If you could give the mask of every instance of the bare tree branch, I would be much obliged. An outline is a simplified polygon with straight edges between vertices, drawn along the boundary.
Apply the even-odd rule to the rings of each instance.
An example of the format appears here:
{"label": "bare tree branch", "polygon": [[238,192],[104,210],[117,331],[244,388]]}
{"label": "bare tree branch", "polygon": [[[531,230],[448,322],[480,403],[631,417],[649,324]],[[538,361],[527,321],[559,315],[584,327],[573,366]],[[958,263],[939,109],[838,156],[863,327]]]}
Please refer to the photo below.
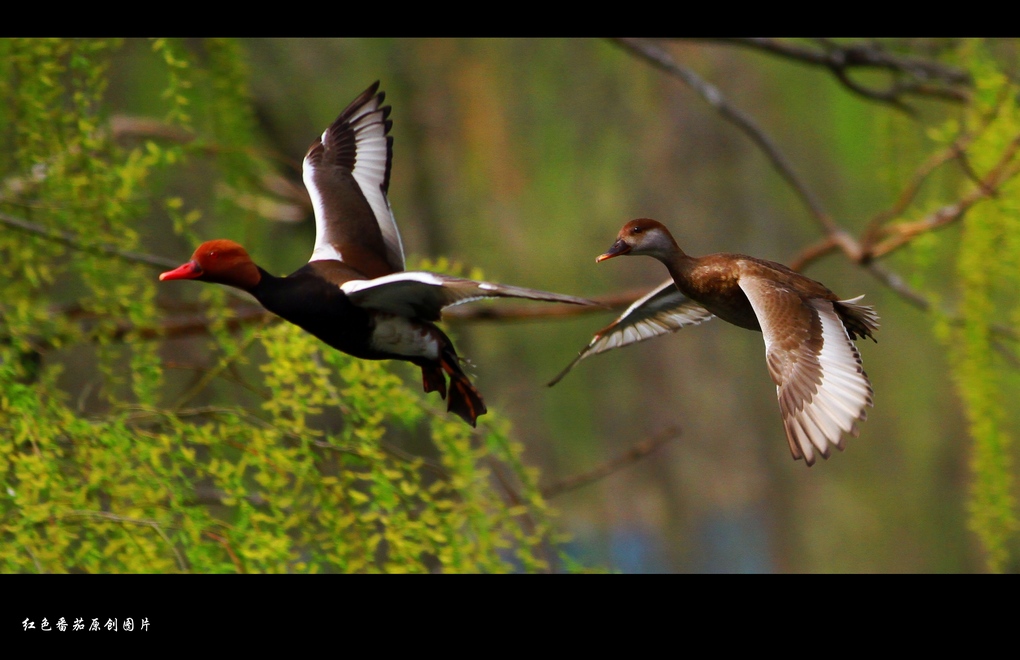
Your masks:
{"label": "bare tree branch", "polygon": [[1016,135],[1007,146],[996,163],[984,177],[980,177],[967,166],[968,174],[975,183],[974,188],[961,197],[959,201],[944,206],[919,221],[899,223],[885,226],[878,230],[872,229],[867,236],[874,242],[882,233],[890,237],[871,245],[866,245],[864,251],[867,259],[879,258],[902,247],[921,234],[940,228],[957,221],[977,202],[996,195],[999,188],[1008,181],[1020,174],[1020,164],[1016,158],[1020,149],[1020,135]]}
{"label": "bare tree branch", "polygon": [[803,270],[810,264],[828,254],[838,249],[839,245],[833,240],[831,236],[826,236],[817,242],[805,248],[793,259],[788,264],[790,268],[798,272]]}
{"label": "bare tree branch", "polygon": [[828,233],[838,231],[833,220],[825,211],[821,203],[795,172],[789,161],[774,142],[754,121],[751,117],[728,102],[720,90],[705,81],[692,71],[679,65],[668,52],[657,45],[646,40],[626,38],[616,38],[617,43],[644,59],[663,69],[683,81],[695,91],[724,118],[733,123],[752,139],[762,150],[780,174],[804,202],[816,219]]}
{"label": "bare tree branch", "polygon": [[[898,55],[888,52],[881,44],[873,42],[861,42],[842,44],[826,39],[815,39],[815,48],[786,40],[763,38],[714,38],[707,40],[750,48],[803,63],[825,67],[845,86],[854,93],[868,99],[887,103],[898,109],[911,114],[916,112],[902,100],[907,95],[928,97],[955,102],[965,102],[969,97],[972,80],[966,71],[932,60]],[[850,74],[855,69],[881,69],[893,76],[893,81],[884,89],[866,86],[854,80]]]}
{"label": "bare tree branch", "polygon": [[940,167],[951,160],[960,156],[975,136],[969,133],[957,139],[945,149],[934,154],[915,171],[911,179],[905,186],[892,206],[876,214],[869,223],[862,237],[862,242],[866,245],[874,245],[885,223],[903,214],[916,197],[925,181]]}
{"label": "bare tree branch", "polygon": [[680,428],[670,427],[661,431],[652,437],[638,443],[621,455],[607,461],[586,472],[565,478],[551,484],[541,489],[543,497],[549,499],[568,491],[577,489],[601,479],[629,465],[650,454],[667,442],[680,437]]}

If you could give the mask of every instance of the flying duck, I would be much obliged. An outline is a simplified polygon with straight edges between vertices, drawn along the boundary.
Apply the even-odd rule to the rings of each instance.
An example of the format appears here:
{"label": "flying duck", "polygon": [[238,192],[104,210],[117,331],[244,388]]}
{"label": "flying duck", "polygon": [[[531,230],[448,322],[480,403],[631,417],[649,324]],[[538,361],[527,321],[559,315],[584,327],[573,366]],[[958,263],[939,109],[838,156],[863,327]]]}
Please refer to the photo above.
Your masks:
{"label": "flying duck", "polygon": [[672,277],[632,305],[598,333],[570,364],[548,384],[554,385],[583,358],[717,318],[764,335],[768,372],[775,383],[786,434],[793,457],[812,466],[818,454],[827,459],[833,446],[844,449],[844,433],[858,436],[857,422],[866,420],[866,407],[872,405],[873,391],[853,339],[872,336],[879,326],[879,318],[872,307],[858,304],[863,296],[843,301],[822,284],[775,262],[742,255],[722,253],[693,258],[682,251],[666,227],[652,219],[636,219],[624,225],[610,249],[596,258],[597,262],[623,255],[648,255],[664,263]]}
{"label": "flying duck", "polygon": [[361,359],[400,359],[421,367],[424,392],[438,391],[450,410],[472,425],[487,410],[481,395],[465,374],[451,340],[436,324],[444,307],[483,298],[510,297],[579,304],[595,304],[582,298],[489,282],[481,282],[429,272],[405,271],[403,244],[387,197],[392,157],[390,107],[382,105],[385,96],[377,81],[355,99],[309,147],[303,162],[303,179],[311,199],[316,223],[316,238],[309,263],[286,277],[275,277],[257,265],[240,244],[222,238],[200,244],[188,262],[159,276],[161,281],[187,279],[224,284],[249,292],[267,310],[309,332],[332,347]]}

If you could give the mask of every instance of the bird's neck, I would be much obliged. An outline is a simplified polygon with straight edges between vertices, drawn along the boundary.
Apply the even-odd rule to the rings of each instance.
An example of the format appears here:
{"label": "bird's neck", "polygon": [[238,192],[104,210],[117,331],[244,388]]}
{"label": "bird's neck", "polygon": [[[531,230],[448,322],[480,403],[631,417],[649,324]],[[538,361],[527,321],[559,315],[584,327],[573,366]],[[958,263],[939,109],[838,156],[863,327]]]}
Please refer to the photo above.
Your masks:
{"label": "bird's neck", "polygon": [[285,279],[273,275],[256,265],[259,278],[254,282],[247,286],[233,285],[251,294],[261,301],[263,296],[268,295],[277,290],[280,283]]}
{"label": "bird's neck", "polygon": [[681,289],[688,283],[697,264],[697,258],[689,256],[678,246],[674,245],[669,251],[652,255],[666,266],[670,274]]}

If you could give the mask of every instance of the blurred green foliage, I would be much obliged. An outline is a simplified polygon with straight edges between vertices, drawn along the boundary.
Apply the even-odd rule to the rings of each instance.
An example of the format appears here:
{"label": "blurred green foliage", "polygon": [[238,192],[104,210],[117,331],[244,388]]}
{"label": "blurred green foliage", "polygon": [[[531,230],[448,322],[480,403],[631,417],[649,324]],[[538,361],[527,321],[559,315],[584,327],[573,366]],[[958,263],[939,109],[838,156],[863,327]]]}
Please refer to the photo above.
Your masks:
{"label": "blurred green foliage", "polygon": [[[442,411],[437,396],[426,397],[406,367],[357,360],[335,351],[289,324],[248,327],[238,338],[226,329],[228,296],[212,287],[203,293],[213,325],[209,367],[181,393],[168,384],[159,343],[116,333],[119,322],[145,328],[159,318],[154,271],[141,264],[88,251],[90,245],[110,244],[127,251],[140,248],[139,220],[151,206],[169,212],[176,232],[193,241],[198,212],[153,184],[215,145],[214,175],[224,183],[222,213],[245,213],[229,206],[239,191],[252,191],[269,164],[251,148],[254,127],[241,54],[231,41],[205,40],[197,53],[170,39],[148,44],[166,77],[161,96],[165,123],[201,138],[178,143],[148,139],[127,148],[113,140],[105,97],[110,57],[124,46],[119,40],[0,40],[1,122],[6,127],[2,169],[6,184],[1,210],[76,236],[76,247],[9,229],[0,231],[2,297],[0,312],[0,570],[8,572],[492,572],[549,570],[556,540],[534,470],[523,464],[520,444],[510,438],[509,424],[495,412],[484,417],[477,431]],[[72,401],[60,387],[61,364],[39,361],[40,352],[58,349],[88,354],[95,346],[94,402]],[[258,405],[192,403],[216,380],[252,359],[258,354],[257,379],[245,384],[257,393]],[[433,456],[413,455],[390,440],[394,435],[427,437]],[[342,410],[342,424],[327,431],[312,421],[326,409]],[[71,316],[95,319],[87,330]]]}
{"label": "blurred green foliage", "polygon": [[[1012,441],[1016,398],[1017,364],[1007,362],[996,352],[1020,326],[1020,211],[1020,181],[1013,179],[1000,188],[994,198],[979,204],[966,214],[955,266],[960,319],[953,324],[944,316],[937,317],[937,329],[949,352],[954,382],[965,409],[973,445],[971,464],[973,474],[969,506],[971,527],[978,535],[987,552],[988,569],[997,572],[1020,569],[1017,515]],[[975,95],[960,122],[977,136],[967,147],[967,157],[974,172],[983,174],[1003,166],[1003,154],[1020,148],[1020,87],[1001,71],[984,46],[972,42],[964,52],[975,78]],[[953,119],[945,134],[954,133],[958,123]],[[1003,334],[1001,322],[1010,322],[1011,330]]]}

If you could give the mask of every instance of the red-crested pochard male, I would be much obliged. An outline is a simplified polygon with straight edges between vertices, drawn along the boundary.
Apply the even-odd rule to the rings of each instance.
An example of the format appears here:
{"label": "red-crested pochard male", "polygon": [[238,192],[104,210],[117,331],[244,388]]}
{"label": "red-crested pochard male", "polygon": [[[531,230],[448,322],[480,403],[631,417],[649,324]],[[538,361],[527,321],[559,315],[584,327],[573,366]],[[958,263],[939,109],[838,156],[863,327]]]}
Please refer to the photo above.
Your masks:
{"label": "red-crested pochard male", "polygon": [[591,341],[549,385],[554,385],[584,357],[695,325],[716,317],[738,326],[764,333],[767,367],[776,387],[786,433],[793,457],[812,465],[817,454],[827,459],[833,446],[844,449],[843,432],[858,436],[857,422],[866,420],[866,407],[872,405],[872,388],[853,340],[869,336],[879,327],[879,319],[872,307],[856,304],[863,296],[843,301],[823,285],[780,264],[743,255],[722,253],[693,258],[683,252],[665,226],[653,219],[636,219],[624,225],[611,249],[596,258],[596,262],[623,255],[648,255],[664,263],[672,278],[630,306],[622,315],[597,333]]}
{"label": "red-crested pochard male", "polygon": [[[579,304],[594,304],[577,297],[432,273],[404,271],[404,248],[387,198],[392,156],[390,106],[383,106],[384,95],[377,81],[352,102],[310,147],[303,161],[303,179],[311,198],[316,226],[316,239],[310,261],[291,275],[276,278],[254,263],[243,247],[229,240],[213,240],[200,245],[186,264],[160,275],[160,280],[192,279],[232,286],[251,293],[267,310],[300,327],[337,349],[362,359],[401,359],[421,367],[425,392],[438,391],[448,402],[448,409],[472,425],[487,409],[479,392],[465,374],[451,340],[433,322],[439,320],[444,307],[482,298],[511,297]],[[449,397],[445,374],[450,378]]]}

